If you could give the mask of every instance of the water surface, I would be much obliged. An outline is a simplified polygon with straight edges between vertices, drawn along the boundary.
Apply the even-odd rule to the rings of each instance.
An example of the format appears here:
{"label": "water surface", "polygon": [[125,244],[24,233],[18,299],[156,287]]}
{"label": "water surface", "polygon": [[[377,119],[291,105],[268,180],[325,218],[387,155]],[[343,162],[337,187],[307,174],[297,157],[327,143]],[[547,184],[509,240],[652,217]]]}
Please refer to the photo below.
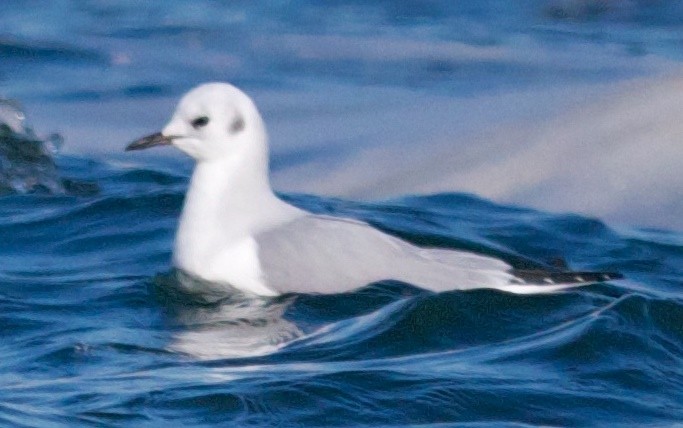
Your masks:
{"label": "water surface", "polygon": [[[151,3],[61,0],[49,3],[11,0],[0,3],[0,92],[21,102],[31,121],[0,129],[0,426],[409,426],[673,426],[683,421],[683,236],[680,232],[680,166],[678,78],[659,76],[679,70],[680,2],[490,1],[475,2],[333,2],[324,8],[309,0],[269,3],[204,1]],[[273,180],[285,199],[307,210],[361,219],[419,245],[463,249],[499,256],[517,266],[539,265],[560,257],[575,269],[621,271],[626,281],[592,285],[552,295],[513,295],[490,289],[433,294],[391,280],[342,295],[256,299],[238,294],[211,301],[179,291],[185,278],[172,270],[170,249],[192,165],[168,150],[136,157],[119,153],[130,139],[160,129],[182,92],[206,80],[229,80],[254,95],[271,129]],[[55,130],[65,137],[61,155],[52,154],[60,138],[48,136]]]}

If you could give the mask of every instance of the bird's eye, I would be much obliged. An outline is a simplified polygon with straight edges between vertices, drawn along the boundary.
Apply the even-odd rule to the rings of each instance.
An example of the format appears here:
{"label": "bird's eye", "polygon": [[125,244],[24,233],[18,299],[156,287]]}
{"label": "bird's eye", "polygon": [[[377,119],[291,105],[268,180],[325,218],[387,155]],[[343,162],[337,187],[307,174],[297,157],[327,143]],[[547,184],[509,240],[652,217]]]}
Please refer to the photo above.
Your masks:
{"label": "bird's eye", "polygon": [[200,116],[202,117],[195,118],[191,123],[194,129],[198,129],[205,126],[209,123],[209,118],[206,116]]}

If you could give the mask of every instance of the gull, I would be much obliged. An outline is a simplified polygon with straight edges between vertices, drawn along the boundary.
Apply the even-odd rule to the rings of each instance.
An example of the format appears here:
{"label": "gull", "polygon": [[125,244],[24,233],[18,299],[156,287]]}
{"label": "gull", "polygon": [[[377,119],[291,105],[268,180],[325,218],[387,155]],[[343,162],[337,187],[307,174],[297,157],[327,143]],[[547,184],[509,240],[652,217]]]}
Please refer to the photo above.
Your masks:
{"label": "gull", "polygon": [[254,102],[242,91],[227,83],[207,83],[193,89],[183,96],[170,120],[163,130],[135,141],[126,147],[126,151],[170,144],[195,159],[195,164],[174,243],[173,262],[178,269],[202,280],[201,292],[225,292],[236,289],[249,294],[272,296],[288,293],[316,293],[325,294],[349,292],[369,284],[386,280],[396,280],[436,292],[460,289],[491,288],[518,293],[535,293],[552,292],[574,286],[620,278],[619,274],[612,273],[529,270],[517,270],[507,263],[492,257],[457,250],[419,247],[358,220],[310,213],[286,203],[275,194],[270,185],[268,159],[268,137],[265,124]]}

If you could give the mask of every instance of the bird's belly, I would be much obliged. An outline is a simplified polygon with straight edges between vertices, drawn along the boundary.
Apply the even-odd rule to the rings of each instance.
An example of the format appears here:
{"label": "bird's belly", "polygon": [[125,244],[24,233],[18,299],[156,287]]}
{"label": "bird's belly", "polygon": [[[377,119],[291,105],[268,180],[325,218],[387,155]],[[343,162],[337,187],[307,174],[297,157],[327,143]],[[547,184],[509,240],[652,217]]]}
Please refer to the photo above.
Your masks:
{"label": "bird's belly", "polygon": [[226,246],[211,248],[202,248],[185,243],[177,242],[174,252],[174,265],[182,270],[209,282],[227,285],[248,293],[266,296],[271,296],[279,294],[266,286],[259,261],[256,242],[251,238],[245,238]]}

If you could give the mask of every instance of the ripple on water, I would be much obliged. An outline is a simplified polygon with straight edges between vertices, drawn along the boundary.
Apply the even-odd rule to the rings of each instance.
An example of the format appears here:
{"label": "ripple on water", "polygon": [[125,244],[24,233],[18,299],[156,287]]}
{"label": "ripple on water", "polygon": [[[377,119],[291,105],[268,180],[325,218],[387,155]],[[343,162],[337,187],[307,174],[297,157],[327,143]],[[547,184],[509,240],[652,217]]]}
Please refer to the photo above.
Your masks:
{"label": "ripple on water", "polygon": [[[513,261],[544,264],[546,255],[560,253],[570,265],[633,272],[642,280],[590,286],[551,295],[521,296],[490,290],[461,291],[433,294],[402,283],[383,282],[349,294],[321,296],[288,295],[276,298],[255,298],[237,294],[206,299],[187,292],[196,281],[169,269],[172,240],[185,189],[185,175],[154,169],[140,171],[117,165],[83,165],[84,160],[65,159],[66,173],[89,170],[102,192],[89,196],[12,195],[0,199],[0,232],[7,245],[0,254],[0,315],[3,326],[0,365],[5,376],[0,422],[12,425],[155,425],[169,420],[198,425],[229,421],[235,425],[366,425],[447,423],[513,423],[563,426],[611,423],[671,423],[682,418],[683,304],[670,279],[680,285],[680,257],[676,234],[621,233],[591,219],[547,214],[502,206],[467,195],[431,195],[371,204],[288,194],[287,199],[303,208],[369,220],[381,227],[424,244],[440,243],[453,248],[480,247]],[[635,262],[644,254],[657,254],[662,263],[645,266]],[[43,402],[40,409],[24,403]]]}

